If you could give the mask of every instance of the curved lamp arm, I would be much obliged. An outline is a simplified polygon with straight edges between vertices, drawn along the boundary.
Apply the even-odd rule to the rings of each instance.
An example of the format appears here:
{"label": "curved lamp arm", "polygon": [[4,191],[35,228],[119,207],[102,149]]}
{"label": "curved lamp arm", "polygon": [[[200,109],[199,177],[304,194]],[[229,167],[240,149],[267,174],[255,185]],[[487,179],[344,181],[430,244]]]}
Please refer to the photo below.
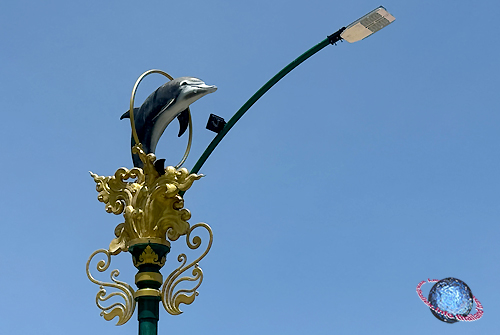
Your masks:
{"label": "curved lamp arm", "polygon": [[232,117],[226,124],[224,127],[211,142],[192,169],[190,173],[197,173],[218,144],[234,125],[255,102],[259,99],[273,86],[288,73],[307,59],[325,47],[329,44],[333,44],[343,39],[339,36],[345,30],[345,26],[335,33],[331,35],[301,55],[289,64],[274,76],[253,95]]}
{"label": "curved lamp arm", "polygon": [[[274,76],[253,95],[232,117],[225,125],[224,127],[211,142],[193,167],[190,173],[197,173],[203,165],[215,148],[233,126],[254,103],[260,98],[273,86],[287,74],[307,59],[325,47],[329,44],[334,44],[343,39],[351,43],[361,40],[369,36],[393,22],[395,19],[384,7],[380,6],[349,25],[342,28],[305,52],[289,64]],[[178,192],[182,196],[184,192]]]}

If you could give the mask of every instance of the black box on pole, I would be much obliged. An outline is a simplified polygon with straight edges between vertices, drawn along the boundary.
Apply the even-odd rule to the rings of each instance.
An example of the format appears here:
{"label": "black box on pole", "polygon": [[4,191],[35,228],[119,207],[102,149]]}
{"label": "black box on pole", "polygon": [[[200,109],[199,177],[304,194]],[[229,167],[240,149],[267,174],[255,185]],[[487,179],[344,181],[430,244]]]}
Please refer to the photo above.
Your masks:
{"label": "black box on pole", "polygon": [[226,123],[224,119],[214,114],[210,114],[210,116],[208,120],[206,128],[214,132],[219,133],[224,127]]}

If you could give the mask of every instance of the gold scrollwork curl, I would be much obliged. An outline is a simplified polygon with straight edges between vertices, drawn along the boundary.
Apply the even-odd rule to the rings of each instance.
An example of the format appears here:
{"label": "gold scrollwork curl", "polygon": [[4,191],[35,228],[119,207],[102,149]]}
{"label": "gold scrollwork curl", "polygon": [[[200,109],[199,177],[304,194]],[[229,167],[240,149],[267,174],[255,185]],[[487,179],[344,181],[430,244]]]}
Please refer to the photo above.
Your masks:
{"label": "gold scrollwork curl", "polygon": [[[118,316],[118,321],[116,325],[124,325],[131,317],[135,309],[134,290],[129,284],[116,279],[119,274],[119,270],[116,269],[111,271],[110,278],[113,283],[102,282],[94,278],[91,274],[89,269],[90,263],[95,256],[100,253],[104,254],[106,256],[106,260],[100,260],[97,264],[97,270],[100,272],[104,272],[109,268],[111,261],[111,253],[105,249],[98,249],[89,258],[86,265],[86,272],[89,280],[98,285],[100,285],[100,289],[96,296],[96,304],[101,311],[102,311],[100,315],[104,317],[105,320],[109,321]],[[116,302],[106,307],[101,305],[101,302],[104,302],[114,297],[118,297],[123,299],[124,303],[120,302]],[[120,290],[118,291],[107,294],[105,287],[110,287]]]}
{"label": "gold scrollwork curl", "polygon": [[[203,278],[203,272],[198,263],[209,251],[211,247],[213,239],[213,234],[210,226],[205,223],[198,223],[192,226],[191,226],[186,235],[186,242],[188,247],[193,250],[199,248],[202,242],[201,238],[198,236],[194,236],[191,241],[191,234],[196,228],[201,227],[206,229],[209,235],[209,240],[205,251],[197,258],[192,262],[187,265],[187,256],[181,253],[178,257],[178,261],[181,263],[179,267],[172,272],[167,278],[163,284],[161,292],[162,303],[167,312],[173,315],[178,315],[183,312],[178,308],[181,303],[190,305],[198,294],[197,289],[201,285]],[[178,284],[185,281],[197,282],[195,286],[191,289],[180,289],[176,291],[175,290]],[[186,276],[178,277],[189,269],[192,268],[192,277]]]}
{"label": "gold scrollwork curl", "polygon": [[[114,176],[110,176],[104,177],[90,172],[96,183],[96,189],[99,193],[98,196],[98,200],[106,204],[105,208],[106,212],[115,214],[117,215],[123,213],[125,206],[131,203],[134,196],[140,189],[140,184],[145,182],[145,176],[141,169],[135,168],[129,170],[125,168],[120,168],[116,171]],[[125,181],[128,179],[134,179],[137,178],[136,183],[129,183]]]}

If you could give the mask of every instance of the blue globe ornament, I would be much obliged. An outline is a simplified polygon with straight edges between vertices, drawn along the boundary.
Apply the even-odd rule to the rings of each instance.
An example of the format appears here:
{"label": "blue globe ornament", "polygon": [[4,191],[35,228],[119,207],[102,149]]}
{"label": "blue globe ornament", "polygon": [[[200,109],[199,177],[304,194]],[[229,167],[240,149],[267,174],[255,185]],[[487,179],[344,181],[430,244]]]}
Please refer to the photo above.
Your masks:
{"label": "blue globe ornament", "polygon": [[[429,292],[428,300],[431,305],[436,309],[450,313],[454,315],[461,315],[465,317],[471,312],[473,305],[473,295],[467,284],[460,280],[452,277],[449,277],[436,282]],[[448,323],[454,323],[458,321],[457,319],[447,317],[431,309],[432,314],[441,321]]]}

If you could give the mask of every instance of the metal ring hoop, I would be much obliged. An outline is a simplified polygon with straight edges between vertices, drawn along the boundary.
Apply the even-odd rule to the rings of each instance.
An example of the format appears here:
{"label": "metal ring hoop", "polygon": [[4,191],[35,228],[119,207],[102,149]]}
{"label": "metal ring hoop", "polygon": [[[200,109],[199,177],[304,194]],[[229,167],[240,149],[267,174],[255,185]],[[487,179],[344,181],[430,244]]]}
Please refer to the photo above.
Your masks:
{"label": "metal ring hoop", "polygon": [[[132,131],[132,135],[137,145],[140,143],[136,130],[135,126],[134,113],[133,111],[134,107],[134,102],[137,89],[140,83],[146,76],[155,73],[161,74],[171,80],[175,79],[167,73],[161,70],[156,69],[152,69],[143,73],[137,80],[133,88],[132,93],[130,100],[130,120]],[[182,166],[186,159],[189,154],[192,142],[192,123],[191,114],[188,106],[189,124],[189,135],[187,147],[184,155],[182,159],[175,167],[177,169]]]}

